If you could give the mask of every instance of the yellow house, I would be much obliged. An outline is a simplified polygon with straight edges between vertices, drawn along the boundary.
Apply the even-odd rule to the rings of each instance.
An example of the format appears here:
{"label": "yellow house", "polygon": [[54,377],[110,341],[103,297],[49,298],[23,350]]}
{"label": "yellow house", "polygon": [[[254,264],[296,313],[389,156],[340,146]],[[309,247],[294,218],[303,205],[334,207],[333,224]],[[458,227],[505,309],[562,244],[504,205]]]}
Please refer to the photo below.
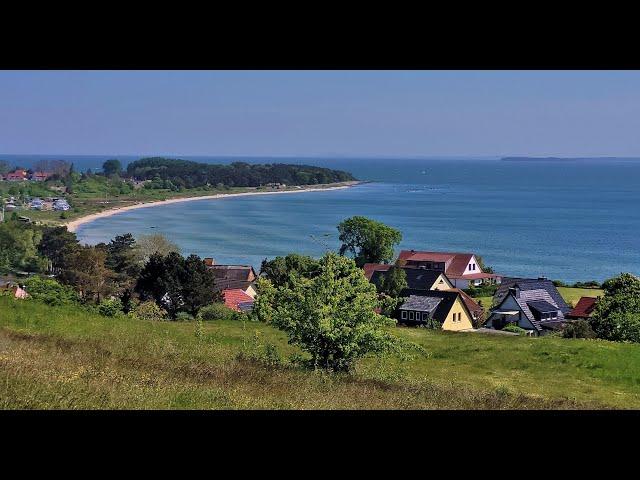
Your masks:
{"label": "yellow house", "polygon": [[473,325],[472,314],[458,291],[436,290],[425,290],[405,289],[401,295],[407,299],[398,309],[397,316],[398,323],[416,326],[420,325],[433,326],[435,320],[443,330],[458,331],[472,329]]}

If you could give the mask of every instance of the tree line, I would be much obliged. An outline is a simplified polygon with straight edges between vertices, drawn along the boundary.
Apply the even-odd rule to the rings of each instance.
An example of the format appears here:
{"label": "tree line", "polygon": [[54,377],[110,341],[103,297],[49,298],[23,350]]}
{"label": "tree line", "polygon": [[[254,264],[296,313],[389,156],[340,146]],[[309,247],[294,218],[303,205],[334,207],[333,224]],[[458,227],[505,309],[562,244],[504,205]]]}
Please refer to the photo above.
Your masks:
{"label": "tree line", "polygon": [[228,165],[199,163],[193,161],[154,157],[137,160],[127,166],[126,175],[141,180],[147,180],[169,182],[177,187],[190,188],[204,187],[209,185],[214,186],[221,184],[230,187],[255,187],[272,183],[279,183],[289,185],[312,185],[342,182],[355,180],[354,176],[347,172],[320,167],[304,165],[276,164],[251,164],[243,162],[235,162]]}

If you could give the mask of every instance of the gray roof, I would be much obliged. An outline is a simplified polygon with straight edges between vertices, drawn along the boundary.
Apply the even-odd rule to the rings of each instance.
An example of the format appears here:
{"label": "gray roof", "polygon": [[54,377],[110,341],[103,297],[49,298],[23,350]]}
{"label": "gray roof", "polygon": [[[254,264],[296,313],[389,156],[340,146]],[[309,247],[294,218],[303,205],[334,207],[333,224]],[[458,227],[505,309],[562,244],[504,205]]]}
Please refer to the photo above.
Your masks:
{"label": "gray roof", "polygon": [[[542,306],[543,304],[555,306],[555,301],[547,291],[543,289],[537,289],[533,290],[520,291],[520,297],[515,299],[522,311],[528,319],[539,332],[542,328],[541,321],[536,319],[529,306],[530,305],[538,305]],[[564,312],[558,307],[558,321],[564,321]]]}
{"label": "gray roof", "polygon": [[435,310],[442,300],[442,298],[423,296],[414,295],[410,295],[408,299],[399,307],[402,310],[406,310],[419,311],[431,313],[435,311]]}
{"label": "gray roof", "polygon": [[546,301],[542,300],[537,300],[535,301],[527,302],[527,303],[531,310],[534,310],[540,313],[558,312],[558,307]]}
{"label": "gray roof", "polygon": [[520,287],[521,292],[532,290],[545,290],[552,299],[552,304],[558,307],[565,314],[572,310],[571,308],[562,297],[551,280],[541,278],[537,279],[521,278],[510,278],[504,277],[494,296],[495,304],[500,304],[507,295],[510,287]]}

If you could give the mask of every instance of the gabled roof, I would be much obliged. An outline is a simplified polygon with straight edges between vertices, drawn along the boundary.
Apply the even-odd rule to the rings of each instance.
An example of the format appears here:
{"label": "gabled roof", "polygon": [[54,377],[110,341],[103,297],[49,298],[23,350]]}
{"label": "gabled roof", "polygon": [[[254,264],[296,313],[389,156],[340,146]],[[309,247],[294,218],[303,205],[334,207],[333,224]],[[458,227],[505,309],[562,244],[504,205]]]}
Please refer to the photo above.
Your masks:
{"label": "gabled roof", "polygon": [[455,288],[451,290],[459,293],[467,307],[472,314],[480,315],[484,312],[484,308],[471,297],[461,289]]}
{"label": "gabled roof", "polygon": [[[446,252],[433,252],[409,250],[402,250],[399,255],[399,260],[410,262],[414,261],[419,262],[427,261],[440,262],[445,262],[445,271],[448,276],[463,276],[470,261],[474,254],[470,253]],[[481,271],[475,273],[482,273]]]}
{"label": "gabled roof", "polygon": [[389,264],[367,263],[363,267],[365,277],[371,281],[372,275],[375,271],[387,271],[393,266]]}
{"label": "gabled roof", "polygon": [[[432,314],[431,317],[437,320],[441,323],[445,322],[448,315],[457,298],[461,297],[459,292],[452,290],[440,291],[442,290],[428,290],[406,289],[401,292],[402,297],[420,296],[421,297],[436,299],[440,299],[435,310]],[[464,301],[461,302],[461,303],[469,315],[469,318],[474,318]],[[403,306],[400,307],[402,310]]]}
{"label": "gabled roof", "polygon": [[[403,269],[406,275],[407,288],[414,289],[429,290],[440,276],[440,275],[447,276],[442,272],[417,268],[412,268],[404,267]],[[375,270],[371,272],[370,281],[374,283],[380,282],[385,276],[389,274],[390,269],[384,270]]]}
{"label": "gabled roof", "polygon": [[224,302],[227,307],[237,311],[243,311],[250,310],[253,305],[254,299],[247,294],[243,290],[237,289],[228,289],[223,291]]}
{"label": "gabled roof", "polygon": [[442,298],[414,295],[410,295],[408,298],[399,308],[405,310],[421,311],[424,312],[432,313],[442,301]]}
{"label": "gabled roof", "polygon": [[597,299],[596,297],[590,297],[583,296],[579,300],[575,306],[566,316],[572,318],[586,318],[591,316],[595,307]]}
{"label": "gabled roof", "polygon": [[[533,313],[532,308],[536,311],[539,307],[545,313],[549,311],[558,311],[557,323],[564,321],[564,313],[553,297],[544,289],[531,289],[529,290],[521,290],[519,297],[513,297],[520,309],[536,330],[541,331],[543,326],[543,321],[537,319]],[[510,297],[508,293],[502,299],[498,305],[494,310],[499,310],[504,302]]]}
{"label": "gabled roof", "polygon": [[545,278],[532,279],[530,278],[524,278],[504,277],[494,296],[497,303],[501,303],[503,299],[509,294],[509,288],[515,287],[519,287],[521,292],[532,290],[545,290],[552,300],[552,304],[557,306],[565,314],[569,312],[571,308],[566,302],[560,294],[553,282]]}

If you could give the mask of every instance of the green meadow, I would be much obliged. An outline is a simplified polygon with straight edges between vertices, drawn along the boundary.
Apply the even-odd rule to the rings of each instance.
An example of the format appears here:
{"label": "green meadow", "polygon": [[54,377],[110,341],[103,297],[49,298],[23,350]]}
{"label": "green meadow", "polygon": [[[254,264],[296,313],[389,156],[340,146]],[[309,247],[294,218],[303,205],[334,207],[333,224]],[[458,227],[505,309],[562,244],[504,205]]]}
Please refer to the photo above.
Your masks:
{"label": "green meadow", "polygon": [[0,296],[0,408],[5,409],[508,409],[640,408],[640,345],[546,337],[533,338],[464,333],[437,332],[424,329],[393,328],[394,334],[424,347],[426,354],[415,353],[412,358],[387,357],[361,359],[352,374],[332,374],[306,370],[295,361],[302,352],[288,344],[283,333],[261,323],[232,321],[206,322],[200,327],[196,322],[159,322],[104,317],[73,307],[50,307],[31,300],[21,301]]}

